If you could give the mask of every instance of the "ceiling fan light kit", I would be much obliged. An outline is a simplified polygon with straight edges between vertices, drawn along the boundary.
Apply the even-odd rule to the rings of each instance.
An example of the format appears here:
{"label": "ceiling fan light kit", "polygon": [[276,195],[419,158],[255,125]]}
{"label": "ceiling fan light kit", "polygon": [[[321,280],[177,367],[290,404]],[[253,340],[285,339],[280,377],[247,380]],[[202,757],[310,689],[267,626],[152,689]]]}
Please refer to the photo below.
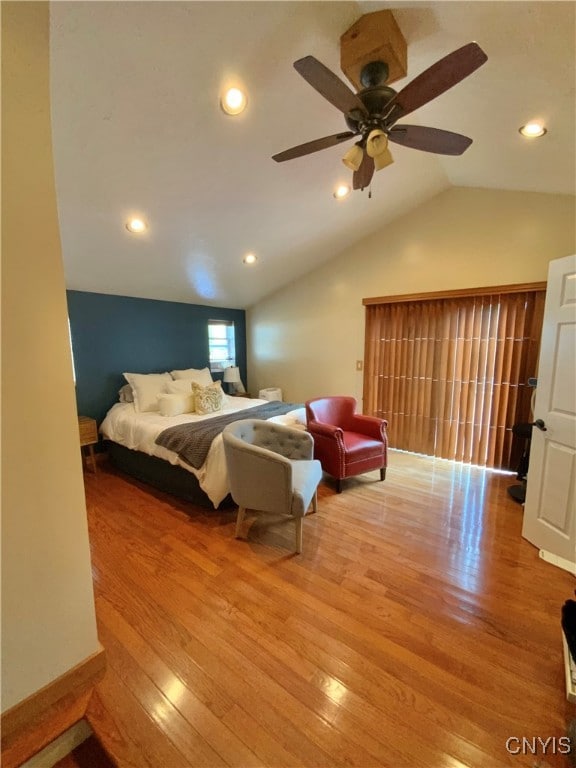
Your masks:
{"label": "ceiling fan light kit", "polygon": [[370,132],[367,139],[366,148],[367,153],[370,157],[374,158],[388,149],[388,139],[386,133],[381,129],[375,129]]}
{"label": "ceiling fan light kit", "polygon": [[362,17],[341,38],[341,68],[359,89],[356,94],[336,75],[311,55],[295,61],[294,68],[307,82],[343,114],[349,131],[308,142],[272,156],[276,162],[282,162],[330,147],[357,136],[362,138],[343,158],[344,164],[353,170],[353,188],[362,190],[370,184],[374,171],[390,165],[393,159],[388,147],[388,141],[418,150],[447,155],[461,155],[470,145],[473,139],[451,132],[429,127],[401,124],[396,125],[397,121],[439,96],[475,71],[487,61],[487,56],[477,43],[471,42],[454,51],[438,61],[397,92],[386,84],[405,76],[406,43],[390,11],[379,11]]}
{"label": "ceiling fan light kit", "polygon": [[393,157],[390,151],[387,149],[374,157],[374,166],[376,172],[392,164],[394,161]]}
{"label": "ceiling fan light kit", "polygon": [[364,153],[360,145],[356,144],[351,148],[349,149],[342,159],[343,164],[350,169],[354,171],[358,170],[362,162]]}

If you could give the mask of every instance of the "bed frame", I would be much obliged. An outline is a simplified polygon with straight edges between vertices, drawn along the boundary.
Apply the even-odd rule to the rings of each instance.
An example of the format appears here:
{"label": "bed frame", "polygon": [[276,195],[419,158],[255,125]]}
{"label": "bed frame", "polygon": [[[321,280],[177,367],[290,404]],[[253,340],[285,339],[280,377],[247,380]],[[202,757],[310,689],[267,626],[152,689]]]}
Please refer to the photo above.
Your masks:
{"label": "bed frame", "polygon": [[[126,474],[158,489],[199,506],[206,507],[214,510],[214,506],[204,491],[200,488],[197,478],[191,473],[181,467],[173,465],[162,459],[134,450],[129,449],[113,441],[105,440],[104,446],[113,465]],[[218,510],[233,507],[234,503],[229,493],[217,507]]]}

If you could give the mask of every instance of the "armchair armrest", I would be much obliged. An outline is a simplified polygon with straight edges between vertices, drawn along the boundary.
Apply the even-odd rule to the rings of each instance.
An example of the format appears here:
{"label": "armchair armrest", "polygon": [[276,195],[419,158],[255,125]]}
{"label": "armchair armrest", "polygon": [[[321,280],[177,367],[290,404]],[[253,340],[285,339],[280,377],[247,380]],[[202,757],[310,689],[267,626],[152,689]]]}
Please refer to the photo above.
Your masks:
{"label": "armchair armrest", "polygon": [[354,414],[350,419],[347,427],[349,430],[364,434],[377,440],[386,440],[386,433],[387,421],[379,418],[358,414]]}
{"label": "armchair armrest", "polygon": [[319,422],[314,420],[310,420],[307,425],[309,432],[313,435],[315,434],[322,437],[336,439],[342,439],[343,431],[340,427]]}

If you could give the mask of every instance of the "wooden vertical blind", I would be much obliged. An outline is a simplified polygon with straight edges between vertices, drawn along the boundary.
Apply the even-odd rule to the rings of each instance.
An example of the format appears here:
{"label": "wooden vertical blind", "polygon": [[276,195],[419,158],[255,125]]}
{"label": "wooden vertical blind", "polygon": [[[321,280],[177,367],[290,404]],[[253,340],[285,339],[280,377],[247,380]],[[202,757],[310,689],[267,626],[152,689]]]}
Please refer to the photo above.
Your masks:
{"label": "wooden vertical blind", "polygon": [[364,412],[388,419],[390,446],[400,449],[495,468],[516,469],[523,446],[513,436],[511,429],[514,423],[530,421],[531,388],[527,387],[527,379],[536,374],[545,295],[542,283],[534,286],[510,286],[505,289],[484,289],[464,296],[461,291],[439,297],[395,297],[366,300],[366,342],[364,390]]}

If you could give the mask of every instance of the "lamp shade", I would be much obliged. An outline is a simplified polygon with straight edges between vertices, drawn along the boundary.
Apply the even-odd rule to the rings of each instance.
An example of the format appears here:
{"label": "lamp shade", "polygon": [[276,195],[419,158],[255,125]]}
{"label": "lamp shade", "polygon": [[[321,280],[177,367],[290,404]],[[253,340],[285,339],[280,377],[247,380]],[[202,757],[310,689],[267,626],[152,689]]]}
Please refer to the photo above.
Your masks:
{"label": "lamp shade", "polygon": [[367,153],[370,157],[374,158],[387,151],[388,145],[388,138],[382,129],[375,129],[370,132],[367,140],[366,149]]}
{"label": "lamp shade", "polygon": [[374,157],[375,170],[378,171],[386,167],[394,162],[392,155],[389,149],[384,150],[386,151],[380,153]]}
{"label": "lamp shade", "polygon": [[223,381],[226,383],[239,383],[241,379],[240,378],[240,372],[238,366],[230,366],[224,369]]}
{"label": "lamp shade", "polygon": [[354,146],[350,148],[342,159],[344,165],[354,171],[358,170],[362,162],[363,156],[363,151],[361,147],[356,143]]}

